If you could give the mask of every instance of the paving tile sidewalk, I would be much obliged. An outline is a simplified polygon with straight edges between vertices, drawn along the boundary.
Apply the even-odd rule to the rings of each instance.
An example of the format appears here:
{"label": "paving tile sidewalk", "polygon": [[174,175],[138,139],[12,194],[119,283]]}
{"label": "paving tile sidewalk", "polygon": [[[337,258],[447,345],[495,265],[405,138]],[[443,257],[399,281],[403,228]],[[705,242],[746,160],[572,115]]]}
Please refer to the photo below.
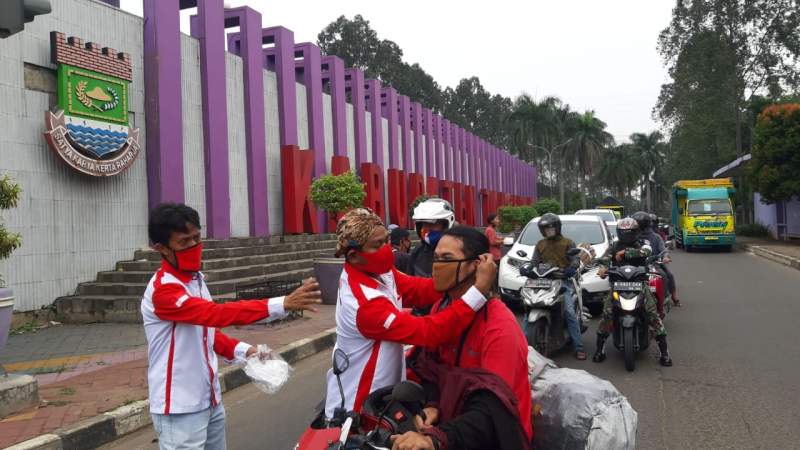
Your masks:
{"label": "paving tile sidewalk", "polygon": [[758,246],[791,258],[800,259],[800,243],[793,241],[781,241],[764,238],[754,238],[737,236],[737,241],[742,244],[749,246]]}
{"label": "paving tile sidewalk", "polygon": [[[120,351],[80,354],[89,349],[96,336],[73,339],[76,344],[71,354],[65,346],[58,352],[38,352],[31,355],[51,354],[52,358],[25,361],[19,359],[4,365],[10,371],[35,371],[36,367],[50,367],[54,364],[64,364],[64,371],[34,375],[39,381],[39,393],[43,402],[39,407],[10,416],[0,421],[0,449],[8,446],[100,414],[147,397],[146,367],[147,363],[143,338],[138,338],[131,327],[121,324],[101,324],[125,328],[130,334],[126,340],[122,339],[115,342],[111,336],[105,346],[119,345]],[[264,343],[276,349],[335,326],[335,306],[321,305],[320,312],[290,321],[226,328],[225,333],[252,344]],[[39,338],[31,339],[44,345],[57,343],[58,327],[42,330],[48,339]],[[67,327],[60,332],[66,335],[80,335],[84,332]],[[93,349],[105,349],[104,345],[95,345]],[[129,346],[120,345],[126,341]],[[131,324],[142,328],[141,324]]]}

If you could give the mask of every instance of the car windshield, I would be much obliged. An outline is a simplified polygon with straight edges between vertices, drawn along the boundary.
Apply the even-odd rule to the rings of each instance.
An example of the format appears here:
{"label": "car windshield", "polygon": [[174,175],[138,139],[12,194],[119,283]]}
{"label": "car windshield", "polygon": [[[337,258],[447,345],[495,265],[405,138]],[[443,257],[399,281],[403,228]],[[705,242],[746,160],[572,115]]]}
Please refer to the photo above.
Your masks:
{"label": "car windshield", "polygon": [[730,202],[726,199],[709,199],[705,200],[693,200],[688,202],[688,214],[692,216],[703,215],[730,215],[731,213]]}
{"label": "car windshield", "polygon": [[[562,235],[570,239],[577,244],[579,243],[598,244],[605,242],[601,223],[593,222],[562,221]],[[536,223],[529,223],[524,230],[519,240],[520,244],[532,246],[543,238]]]}
{"label": "car windshield", "polygon": [[617,220],[613,212],[609,211],[578,211],[574,214],[579,215],[590,215],[599,217],[603,220],[607,222],[613,222]]}

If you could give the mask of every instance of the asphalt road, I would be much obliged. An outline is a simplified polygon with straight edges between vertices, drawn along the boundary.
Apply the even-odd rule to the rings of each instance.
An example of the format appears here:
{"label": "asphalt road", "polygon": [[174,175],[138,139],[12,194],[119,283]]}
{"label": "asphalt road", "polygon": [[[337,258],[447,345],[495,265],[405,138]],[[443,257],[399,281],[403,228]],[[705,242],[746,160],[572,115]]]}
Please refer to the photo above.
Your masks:
{"label": "asphalt road", "polygon": [[[639,414],[637,447],[641,449],[703,449],[800,448],[800,331],[797,322],[800,317],[800,272],[745,253],[685,253],[677,251],[672,266],[685,307],[673,310],[666,320],[674,367],[662,368],[658,365],[656,345],[652,345],[647,354],[640,354],[635,373],[625,372],[621,354],[608,343],[609,358],[602,364],[576,361],[570,354],[562,353],[554,358],[559,365],[587,370],[614,383],[628,398]],[[278,394],[266,397],[251,386],[235,390],[224,397],[228,412],[228,441],[230,449],[291,449],[312,415],[312,410],[322,397],[324,374],[331,360],[327,352],[298,363],[289,384]],[[152,429],[146,429],[105,448],[131,449],[154,448]],[[594,352],[596,320],[584,336],[587,350]]]}

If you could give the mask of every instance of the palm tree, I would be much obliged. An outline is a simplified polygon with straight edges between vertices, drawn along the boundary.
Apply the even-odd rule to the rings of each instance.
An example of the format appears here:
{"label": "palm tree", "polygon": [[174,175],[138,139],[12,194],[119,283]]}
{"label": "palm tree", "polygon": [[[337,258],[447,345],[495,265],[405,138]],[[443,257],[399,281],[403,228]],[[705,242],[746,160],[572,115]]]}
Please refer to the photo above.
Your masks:
{"label": "palm tree", "polygon": [[[541,158],[538,150],[543,151],[547,162],[547,173],[550,183],[551,194],[554,189],[555,171],[552,158],[555,150],[565,144],[558,141],[559,131],[555,113],[562,105],[562,101],[556,97],[546,97],[538,102],[527,94],[522,94],[515,100],[512,112],[507,119],[512,133],[514,145],[523,160],[535,162],[540,168],[545,158]],[[539,173],[544,174],[544,170]]]}
{"label": "palm tree", "polygon": [[652,187],[654,174],[659,168],[663,162],[665,149],[664,150],[663,136],[659,131],[654,131],[648,134],[640,133],[635,133],[630,136],[633,145],[639,156],[641,169],[643,173],[642,178],[643,193],[646,200],[645,205],[647,211],[652,211]]}
{"label": "palm tree", "polygon": [[596,115],[594,111],[587,111],[578,117],[575,123],[575,128],[573,136],[572,147],[576,161],[580,170],[582,187],[588,187],[587,191],[582,193],[582,207],[586,208],[587,195],[591,194],[595,167],[600,158],[603,149],[614,142],[611,134],[605,131],[606,123],[599,119]]}
{"label": "palm tree", "polygon": [[598,173],[598,178],[599,182],[610,190],[619,200],[623,200],[632,187],[640,177],[639,158],[632,144],[622,144],[608,149],[603,153]]}

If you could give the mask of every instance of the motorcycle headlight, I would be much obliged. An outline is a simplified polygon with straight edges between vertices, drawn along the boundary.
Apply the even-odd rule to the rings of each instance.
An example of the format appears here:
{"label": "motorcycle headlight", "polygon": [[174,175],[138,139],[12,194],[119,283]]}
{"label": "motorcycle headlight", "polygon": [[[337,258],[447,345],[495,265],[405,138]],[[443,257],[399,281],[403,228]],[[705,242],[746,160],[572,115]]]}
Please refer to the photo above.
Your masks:
{"label": "motorcycle headlight", "polygon": [[507,260],[508,265],[518,270],[524,263],[524,261],[519,259],[514,258],[509,256]]}

